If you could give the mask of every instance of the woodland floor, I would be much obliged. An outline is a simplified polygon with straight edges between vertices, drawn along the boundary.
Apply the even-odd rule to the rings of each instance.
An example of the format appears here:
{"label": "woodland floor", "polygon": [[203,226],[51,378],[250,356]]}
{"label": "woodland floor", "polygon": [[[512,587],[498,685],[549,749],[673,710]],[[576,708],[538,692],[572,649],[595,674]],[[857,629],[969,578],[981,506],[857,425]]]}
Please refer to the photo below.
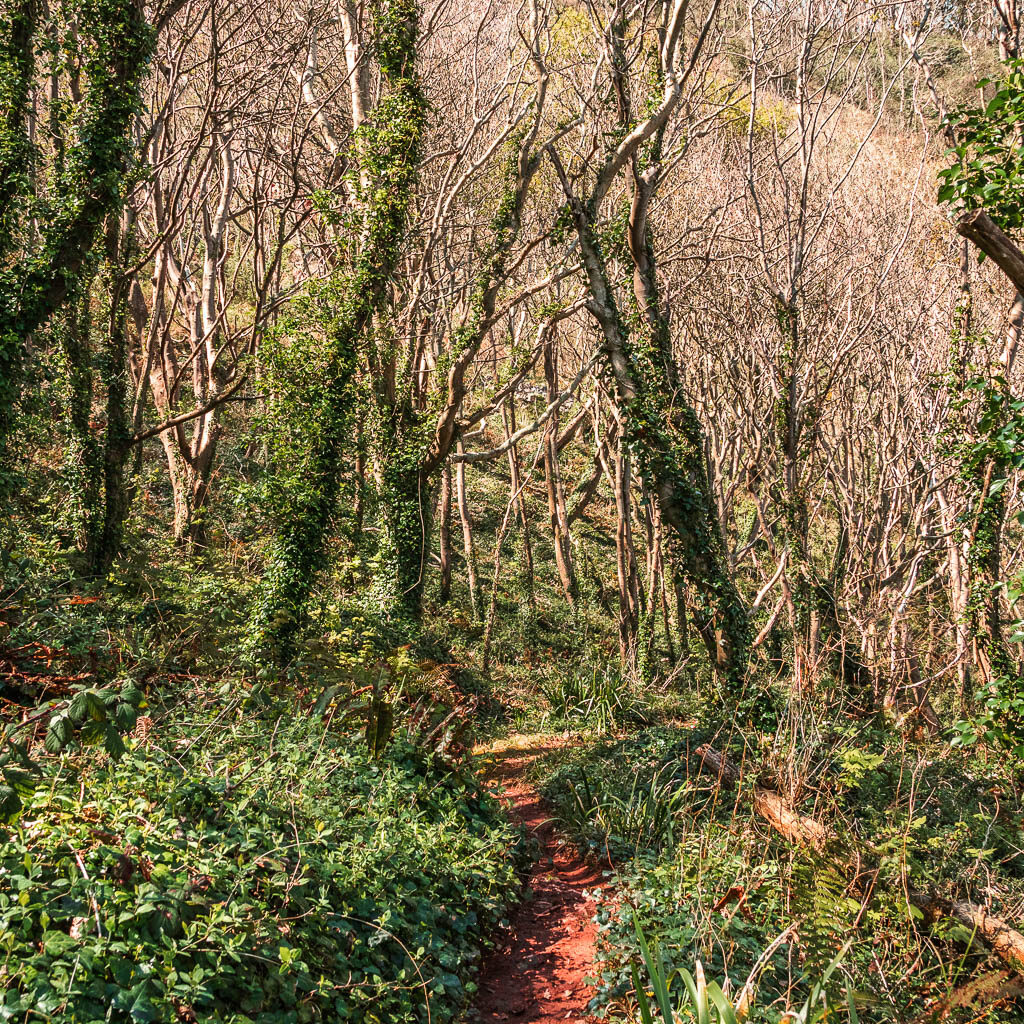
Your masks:
{"label": "woodland floor", "polygon": [[526,885],[525,897],[512,917],[507,934],[482,965],[476,1011],[479,1022],[522,1022],[526,1024],[553,1024],[566,1021],[583,1022],[595,1020],[585,1011],[593,993],[586,982],[594,973],[596,933],[594,896],[606,884],[599,869],[585,862],[576,847],[564,838],[554,826],[548,809],[524,776],[531,763],[560,744],[556,737],[515,736],[482,752],[489,762],[485,777],[506,804],[511,818],[522,823],[536,840],[540,850]]}

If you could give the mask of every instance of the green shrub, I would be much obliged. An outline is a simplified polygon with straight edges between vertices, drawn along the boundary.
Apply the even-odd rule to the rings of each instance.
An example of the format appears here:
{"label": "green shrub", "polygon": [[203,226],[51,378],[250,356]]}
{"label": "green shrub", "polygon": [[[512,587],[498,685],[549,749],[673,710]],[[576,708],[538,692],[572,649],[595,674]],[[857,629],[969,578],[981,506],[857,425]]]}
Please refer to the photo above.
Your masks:
{"label": "green shrub", "polygon": [[70,1021],[337,1021],[396,1022],[427,1021],[451,1021],[468,996],[483,936],[494,929],[515,886],[515,833],[468,774],[430,758],[397,736],[382,761],[373,761],[358,734],[336,734],[291,712],[242,713],[236,701],[197,718],[181,713],[151,732],[148,750],[136,740],[118,763],[101,755],[69,761],[26,801],[26,810],[0,851],[0,1019]]}

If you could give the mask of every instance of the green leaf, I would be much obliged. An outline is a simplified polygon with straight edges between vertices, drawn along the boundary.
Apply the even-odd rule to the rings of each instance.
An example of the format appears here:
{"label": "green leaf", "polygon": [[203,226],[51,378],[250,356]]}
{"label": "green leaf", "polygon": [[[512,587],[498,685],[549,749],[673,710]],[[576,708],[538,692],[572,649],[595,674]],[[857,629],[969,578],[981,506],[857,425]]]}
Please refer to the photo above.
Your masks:
{"label": "green leaf", "polygon": [[631,965],[631,973],[636,997],[640,1011],[642,1024],[653,1024],[653,1018],[649,1001],[643,986],[640,980],[639,974],[635,965]]}
{"label": "green leaf", "polygon": [[114,720],[117,726],[122,732],[126,732],[132,729],[135,725],[138,718],[138,714],[136,709],[133,705],[126,703],[121,703],[116,706],[114,716]]}
{"label": "green leaf", "polygon": [[80,945],[80,940],[72,937],[67,933],[57,930],[51,930],[44,932],[43,943],[46,953],[53,957],[58,957]]}
{"label": "green leaf", "polygon": [[719,985],[715,982],[709,982],[707,985],[707,992],[711,1000],[715,1005],[718,1010],[720,1024],[739,1024],[736,1013],[731,1003],[725,996]]}
{"label": "green leaf", "polygon": [[855,1006],[853,992],[852,988],[847,988],[847,996],[849,1020],[850,1024],[859,1024],[859,1016]]}
{"label": "green leaf", "polygon": [[12,825],[20,815],[23,808],[22,802],[14,788],[5,784],[0,784],[0,821]]}
{"label": "green leaf", "polygon": [[144,692],[133,683],[129,683],[123,687],[120,696],[121,700],[137,708],[144,704]]}
{"label": "green leaf", "polygon": [[104,741],[104,746],[106,750],[115,760],[120,758],[124,753],[126,749],[120,732],[114,725],[108,724],[105,732]]}
{"label": "green leaf", "polygon": [[61,752],[70,743],[73,733],[73,728],[70,719],[64,714],[57,714],[51,718],[48,727],[44,746],[47,752],[56,754]]}
{"label": "green leaf", "polygon": [[75,722],[79,722],[85,717],[89,710],[88,692],[85,690],[80,690],[74,696],[70,702],[67,713],[70,718]]}
{"label": "green leaf", "polygon": [[5,767],[2,772],[5,782],[19,795],[23,797],[31,796],[35,789],[36,781],[35,777],[20,769]]}

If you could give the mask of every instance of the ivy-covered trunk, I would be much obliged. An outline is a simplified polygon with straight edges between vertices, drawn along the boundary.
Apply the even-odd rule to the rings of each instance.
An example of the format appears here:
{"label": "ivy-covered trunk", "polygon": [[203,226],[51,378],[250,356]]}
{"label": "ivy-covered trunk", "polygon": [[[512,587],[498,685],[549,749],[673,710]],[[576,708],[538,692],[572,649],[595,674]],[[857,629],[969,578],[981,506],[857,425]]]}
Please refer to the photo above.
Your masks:
{"label": "ivy-covered trunk", "polygon": [[102,455],[103,504],[101,520],[93,534],[89,554],[89,566],[96,575],[107,575],[121,549],[125,524],[131,501],[131,490],[127,474],[127,464],[132,452],[132,429],[128,404],[128,296],[130,280],[123,271],[129,261],[125,253],[133,253],[131,230],[124,233],[118,219],[111,216],[106,233],[106,262],[101,276],[105,292],[107,317],[105,344],[101,359],[100,374],[104,392],[106,421]]}
{"label": "ivy-covered trunk", "polygon": [[[107,574],[121,549],[124,524],[131,502],[126,470],[133,448],[128,402],[128,374],[127,295],[131,280],[123,274],[122,231],[118,218],[110,217],[104,238],[105,260],[97,276],[50,322],[59,347],[64,378],[64,482],[68,493],[62,516],[64,527],[84,556],[80,569],[88,576]],[[102,411],[95,408],[97,378],[102,398]],[[93,314],[94,303],[102,308],[103,316],[97,319]]]}
{"label": "ivy-covered trunk", "polygon": [[393,0],[372,5],[374,54],[380,67],[385,91],[368,120],[357,130],[356,153],[362,167],[361,210],[354,249],[345,268],[315,297],[314,308],[320,312],[325,341],[323,373],[311,386],[316,392],[298,396],[305,407],[302,430],[291,436],[276,456],[278,477],[271,496],[272,510],[280,525],[256,612],[253,646],[258,655],[267,655],[280,665],[290,662],[315,578],[322,566],[330,520],[334,513],[351,419],[352,389],[364,333],[387,300],[388,289],[399,255],[417,174],[426,110],[415,67],[418,20],[416,0]]}
{"label": "ivy-covered trunk", "polygon": [[816,677],[817,610],[809,550],[809,522],[808,499],[803,483],[802,465],[806,447],[804,442],[805,428],[814,429],[806,421],[798,399],[800,372],[796,359],[801,346],[800,309],[795,301],[787,302],[777,299],[776,317],[781,343],[781,360],[782,386],[774,405],[774,423],[778,456],[777,488],[781,498],[782,514],[778,529],[786,565],[781,580],[793,641],[793,688],[798,694],[813,689]]}
{"label": "ivy-covered trunk", "polygon": [[61,367],[64,375],[63,402],[64,464],[62,474],[67,497],[61,512],[61,525],[78,549],[86,553],[93,546],[102,516],[101,507],[102,451],[92,427],[94,374],[93,367],[91,300],[90,290],[86,287],[80,297],[66,306],[51,322],[52,332],[59,344]]}
{"label": "ivy-covered trunk", "polygon": [[[373,406],[367,417],[374,422],[373,443],[381,521],[383,527],[379,589],[386,610],[416,620],[420,617],[437,491],[453,448],[462,453],[458,419],[467,390],[465,374],[489,328],[499,290],[504,279],[511,244],[517,237],[529,186],[540,162],[532,146],[538,125],[510,139],[510,155],[505,165],[503,187],[491,225],[492,235],[485,248],[470,298],[466,318],[454,333],[453,344],[436,373],[446,386],[440,413],[429,429],[421,394],[416,402],[410,398],[410,366],[401,375],[384,329],[369,350],[370,400]],[[455,496],[462,527],[473,618],[481,618],[477,571],[465,485],[465,464],[460,461],[454,469]],[[442,563],[442,601],[449,597],[451,560]],[[443,557],[450,554],[450,533],[442,540]],[[443,529],[450,532],[450,521],[441,516]],[[446,506],[450,516],[451,494],[449,489]]]}
{"label": "ivy-covered trunk", "polygon": [[[1016,672],[1007,648],[1002,628],[1000,600],[1004,582],[1001,566],[1002,531],[1006,510],[1006,501],[1002,486],[1011,470],[1004,458],[992,458],[975,479],[974,496],[977,503],[970,531],[968,562],[970,576],[968,612],[974,648],[974,659],[989,685]],[[999,480],[1000,486],[992,487]]]}
{"label": "ivy-covered trunk", "polygon": [[[554,554],[563,593],[570,606],[575,607],[578,595],[578,588],[567,515],[564,488],[562,483],[556,446],[559,424],[557,408],[549,419],[545,430],[543,444],[543,463]],[[557,354],[553,339],[550,335],[545,341],[543,357],[548,403],[554,403],[558,395],[558,373]]]}
{"label": "ivy-covered trunk", "polygon": [[[7,1],[0,15],[0,230],[1,246],[14,258],[4,259],[0,280],[0,464],[2,474],[8,467],[9,446],[20,389],[27,339],[70,299],[82,294],[96,239],[103,222],[123,202],[123,184],[133,148],[130,130],[153,45],[153,34],[140,4],[126,0],[82,0],[78,21],[82,28],[80,74],[86,84],[76,128],[51,185],[52,200],[43,207],[33,201],[33,185],[28,173],[32,151],[28,135],[29,95],[35,69],[35,5]],[[30,211],[33,231],[24,227]]]}
{"label": "ivy-covered trunk", "polygon": [[[664,522],[672,529],[668,539],[670,562],[680,577],[679,586],[690,587],[698,598],[693,614],[715,668],[738,700],[744,689],[749,638],[747,611],[730,575],[722,536],[707,474],[702,432],[693,410],[679,399],[678,388],[673,386],[663,356],[651,337],[633,335],[621,320],[589,213],[580,202],[571,204],[593,301],[591,307],[604,332],[606,354],[624,416],[624,440],[657,498]],[[644,286],[651,298],[646,308],[658,308],[654,304],[653,271]]]}
{"label": "ivy-covered trunk", "polygon": [[382,605],[388,613],[416,620],[420,615],[425,580],[426,560],[433,523],[433,512],[437,497],[437,482],[423,472],[420,460],[421,445],[400,428],[394,428],[388,441],[378,446],[379,468],[379,507],[382,527],[380,569],[377,582]]}
{"label": "ivy-covered trunk", "polygon": [[[604,353],[623,418],[623,440],[657,502],[667,528],[666,553],[679,589],[694,595],[693,619],[735,709],[773,728],[776,714],[767,695],[758,707],[745,694],[750,625],[747,610],[733,580],[707,470],[703,433],[693,409],[683,398],[665,317],[658,294],[653,246],[646,217],[659,174],[657,140],[648,167],[643,171],[634,150],[632,199],[625,236],[616,253],[632,262],[635,309],[629,324],[621,315],[596,227],[599,201],[610,181],[606,176],[586,203],[575,196],[556,153],[552,157],[567,200],[568,213],[578,239],[590,297],[588,307],[602,331]],[[624,94],[620,92],[621,109],[628,110]]]}

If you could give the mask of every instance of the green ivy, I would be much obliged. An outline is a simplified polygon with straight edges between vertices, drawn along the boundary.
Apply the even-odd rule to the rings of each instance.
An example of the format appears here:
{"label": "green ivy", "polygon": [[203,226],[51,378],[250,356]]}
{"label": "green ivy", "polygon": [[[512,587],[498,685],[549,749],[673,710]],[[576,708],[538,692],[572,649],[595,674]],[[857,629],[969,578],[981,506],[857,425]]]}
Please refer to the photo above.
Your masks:
{"label": "green ivy", "polygon": [[[982,648],[992,669],[993,683],[978,693],[974,712],[953,725],[954,741],[962,745],[982,739],[1019,753],[1024,752],[1024,686],[1013,666],[999,620],[998,592],[1009,586],[999,570],[1003,525],[1006,514],[1006,488],[1012,474],[1024,467],[1024,401],[1014,398],[1004,377],[976,374],[964,380],[947,380],[954,414],[976,406],[975,424],[968,432],[961,427],[962,417],[956,416],[943,438],[944,451],[953,459],[967,499],[957,525],[962,538],[968,540],[967,565],[969,573],[967,620],[973,638]],[[1011,586],[1010,601],[1020,597],[1020,581]],[[1018,522],[1024,523],[1024,513],[1017,513]],[[1019,640],[1022,635],[1018,629],[1013,636]]]}
{"label": "green ivy", "polygon": [[[415,66],[419,11],[413,0],[373,4],[373,51],[387,88],[370,117],[357,131],[353,147],[362,170],[358,192],[360,211],[352,232],[358,239],[349,263],[327,284],[302,304],[299,315],[286,320],[278,334],[290,329],[295,335],[284,342],[293,350],[276,362],[285,395],[276,399],[282,425],[272,457],[277,476],[270,490],[271,515],[277,522],[278,536],[266,573],[256,612],[252,647],[258,656],[268,655],[276,665],[290,662],[305,618],[310,591],[325,561],[325,546],[338,495],[343,454],[347,447],[355,377],[367,344],[367,329],[387,300],[387,290],[402,249],[408,213],[417,179],[426,108]],[[314,356],[315,381],[302,369],[302,379],[314,384],[315,391],[289,386],[287,374]]]}
{"label": "green ivy", "polygon": [[[449,452],[431,450],[435,439],[428,414],[440,415],[440,403],[448,399],[447,391],[434,395],[427,410],[414,409],[409,399],[411,366],[406,368],[398,401],[389,395],[384,373],[377,374],[372,391],[374,405],[372,425],[378,464],[381,468],[380,506],[383,530],[381,573],[378,578],[381,599],[387,607],[414,619],[419,611],[423,587],[423,562],[435,500],[436,472]],[[526,131],[519,131],[508,140],[498,203],[490,222],[491,236],[483,250],[481,266],[473,283],[467,316],[453,333],[450,347],[439,360],[433,375],[446,388],[453,365],[464,361],[479,347],[493,303],[496,283],[503,280],[514,240],[519,231],[522,209],[530,182],[541,160],[536,153],[522,155]]]}
{"label": "green ivy", "polygon": [[0,496],[13,488],[8,449],[22,380],[27,339],[80,290],[88,277],[97,234],[107,217],[118,210],[124,199],[123,187],[134,149],[131,126],[140,102],[141,87],[154,44],[154,34],[139,5],[129,0],[78,0],[61,12],[77,24],[79,73],[86,84],[71,140],[54,170],[50,187],[43,190],[44,176],[28,174],[36,156],[28,139],[29,91],[35,72],[35,52],[43,29],[35,19],[37,4],[8,3],[0,17],[0,97],[4,112],[0,130],[0,243],[14,257],[3,261],[0,280]]}

